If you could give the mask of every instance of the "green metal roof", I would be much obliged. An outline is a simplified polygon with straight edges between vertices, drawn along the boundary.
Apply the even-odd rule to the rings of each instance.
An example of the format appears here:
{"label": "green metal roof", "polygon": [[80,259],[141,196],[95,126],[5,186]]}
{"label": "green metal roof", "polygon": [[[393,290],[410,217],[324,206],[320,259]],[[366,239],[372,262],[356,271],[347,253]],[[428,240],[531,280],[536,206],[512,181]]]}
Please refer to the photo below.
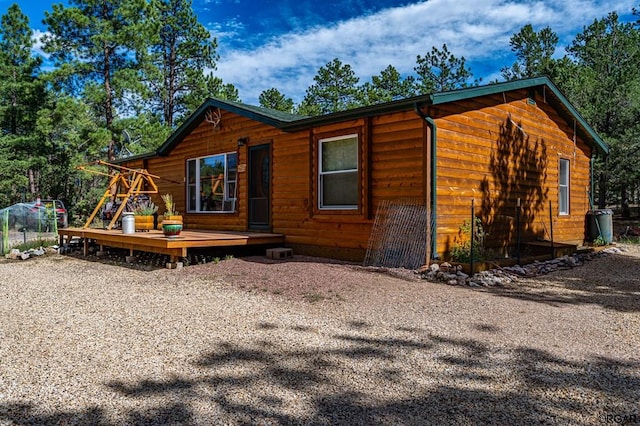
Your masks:
{"label": "green metal roof", "polygon": [[[586,141],[601,153],[608,154],[609,150],[608,146],[590,126],[548,77],[540,77],[474,87],[413,97],[385,103],[318,116],[308,117],[216,98],[209,98],[179,127],[171,135],[154,153],[137,156],[132,158],[148,158],[156,155],[165,156],[204,120],[206,112],[211,108],[219,108],[243,116],[288,132],[310,129],[317,126],[393,112],[413,109],[418,105],[436,105],[516,90],[531,88],[542,88],[547,101],[553,102],[564,118],[570,122],[575,120],[577,129]],[[122,161],[132,160],[131,157]]]}
{"label": "green metal roof", "polygon": [[562,93],[548,77],[533,78],[506,82],[423,95],[386,103],[333,113],[321,116],[309,117],[295,121],[288,125],[283,126],[283,130],[288,131],[302,130],[306,128],[342,121],[397,111],[413,109],[416,105],[435,105],[453,102],[511,91],[532,88],[548,88],[549,92],[545,91],[546,99],[553,101],[563,117],[570,122],[576,120],[577,129],[588,144],[593,145],[601,154],[608,154],[609,148],[607,144],[590,126]]}

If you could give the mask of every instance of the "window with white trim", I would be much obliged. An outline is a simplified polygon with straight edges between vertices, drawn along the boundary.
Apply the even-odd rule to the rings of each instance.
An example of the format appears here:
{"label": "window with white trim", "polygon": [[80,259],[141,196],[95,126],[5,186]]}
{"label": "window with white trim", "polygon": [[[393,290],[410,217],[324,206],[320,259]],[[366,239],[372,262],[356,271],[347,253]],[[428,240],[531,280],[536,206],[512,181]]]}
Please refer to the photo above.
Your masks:
{"label": "window with white trim", "polygon": [[318,142],[319,155],[318,168],[319,172],[318,181],[318,205],[320,209],[351,210],[358,208],[359,195],[358,174],[358,134],[352,134],[343,136],[321,139]]}
{"label": "window with white trim", "polygon": [[569,215],[569,196],[570,168],[570,161],[566,159],[560,159],[559,162],[559,179],[558,177],[559,187],[558,191],[559,195],[559,215]]}
{"label": "window with white trim", "polygon": [[188,212],[220,212],[224,213],[235,212],[236,205],[237,159],[237,153],[226,153],[187,160],[187,186]]}

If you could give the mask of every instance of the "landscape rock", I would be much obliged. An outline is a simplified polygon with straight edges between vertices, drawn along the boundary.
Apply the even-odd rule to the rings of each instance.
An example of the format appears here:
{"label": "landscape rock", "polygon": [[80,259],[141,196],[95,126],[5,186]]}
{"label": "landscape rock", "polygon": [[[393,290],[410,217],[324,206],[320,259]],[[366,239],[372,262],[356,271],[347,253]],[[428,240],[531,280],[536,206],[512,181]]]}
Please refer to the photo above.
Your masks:
{"label": "landscape rock", "polygon": [[6,259],[17,260],[25,260],[29,259],[33,257],[39,257],[54,254],[59,254],[58,246],[53,246],[45,248],[43,247],[29,249],[23,252],[18,249],[11,249],[5,256]]}
{"label": "landscape rock", "polygon": [[433,282],[445,282],[450,285],[467,285],[471,287],[483,287],[502,286],[517,281],[518,277],[533,277],[550,273],[558,270],[578,267],[597,257],[620,253],[623,251],[615,246],[600,251],[567,255],[546,261],[536,260],[532,263],[527,265],[517,265],[478,272],[471,276],[462,271],[462,265],[452,265],[447,262],[431,265],[425,270],[419,273],[422,279]]}
{"label": "landscape rock", "polygon": [[21,254],[20,250],[15,249],[11,249],[10,252],[5,255],[6,258],[9,259],[17,259],[20,254]]}
{"label": "landscape rock", "polygon": [[527,272],[524,268],[519,265],[514,265],[514,266],[507,268],[506,269],[513,273],[514,273],[521,276],[525,276],[527,273]]}
{"label": "landscape rock", "polygon": [[610,254],[615,254],[620,253],[623,251],[616,247],[610,247],[605,249],[602,252]]}

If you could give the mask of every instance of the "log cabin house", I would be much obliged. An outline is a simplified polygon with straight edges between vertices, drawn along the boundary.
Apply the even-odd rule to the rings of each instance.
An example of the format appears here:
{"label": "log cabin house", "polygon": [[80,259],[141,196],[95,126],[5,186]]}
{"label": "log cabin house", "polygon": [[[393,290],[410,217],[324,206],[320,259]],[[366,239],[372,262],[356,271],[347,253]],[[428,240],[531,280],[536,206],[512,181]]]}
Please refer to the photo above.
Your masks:
{"label": "log cabin house", "polygon": [[186,228],[238,231],[266,231],[283,234],[287,245],[298,253],[362,261],[367,248],[378,205],[384,200],[418,199],[426,206],[431,218],[430,237],[431,257],[446,258],[465,219],[469,219],[471,200],[488,236],[485,244],[507,252],[514,247],[516,235],[516,210],[520,204],[520,237],[523,241],[550,240],[581,245],[585,232],[585,215],[591,206],[593,182],[593,157],[608,154],[608,147],[546,76],[414,97],[320,116],[304,117],[219,99],[207,99],[155,152],[127,158],[119,162],[130,168],[142,168],[162,178],[156,181],[161,194],[172,193]]}

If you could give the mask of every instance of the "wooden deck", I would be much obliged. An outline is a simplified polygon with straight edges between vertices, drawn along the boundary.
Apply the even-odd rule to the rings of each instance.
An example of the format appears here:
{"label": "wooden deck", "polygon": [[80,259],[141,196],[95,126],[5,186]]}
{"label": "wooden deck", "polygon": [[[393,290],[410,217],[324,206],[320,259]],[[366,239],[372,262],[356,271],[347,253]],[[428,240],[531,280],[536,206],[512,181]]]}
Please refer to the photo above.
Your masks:
{"label": "wooden deck", "polygon": [[242,246],[255,245],[275,245],[284,243],[285,237],[281,234],[254,232],[240,232],[197,230],[183,230],[179,236],[170,238],[164,236],[162,231],[156,230],[145,232],[136,232],[132,234],[125,234],[120,230],[111,230],[84,228],[67,228],[58,230],[61,246],[70,242],[72,238],[77,237],[83,242],[84,254],[88,254],[89,243],[99,244],[102,251],[104,246],[129,249],[132,257],[135,251],[149,252],[169,255],[172,262],[176,262],[178,258],[187,256],[187,250],[191,248],[201,248]]}

